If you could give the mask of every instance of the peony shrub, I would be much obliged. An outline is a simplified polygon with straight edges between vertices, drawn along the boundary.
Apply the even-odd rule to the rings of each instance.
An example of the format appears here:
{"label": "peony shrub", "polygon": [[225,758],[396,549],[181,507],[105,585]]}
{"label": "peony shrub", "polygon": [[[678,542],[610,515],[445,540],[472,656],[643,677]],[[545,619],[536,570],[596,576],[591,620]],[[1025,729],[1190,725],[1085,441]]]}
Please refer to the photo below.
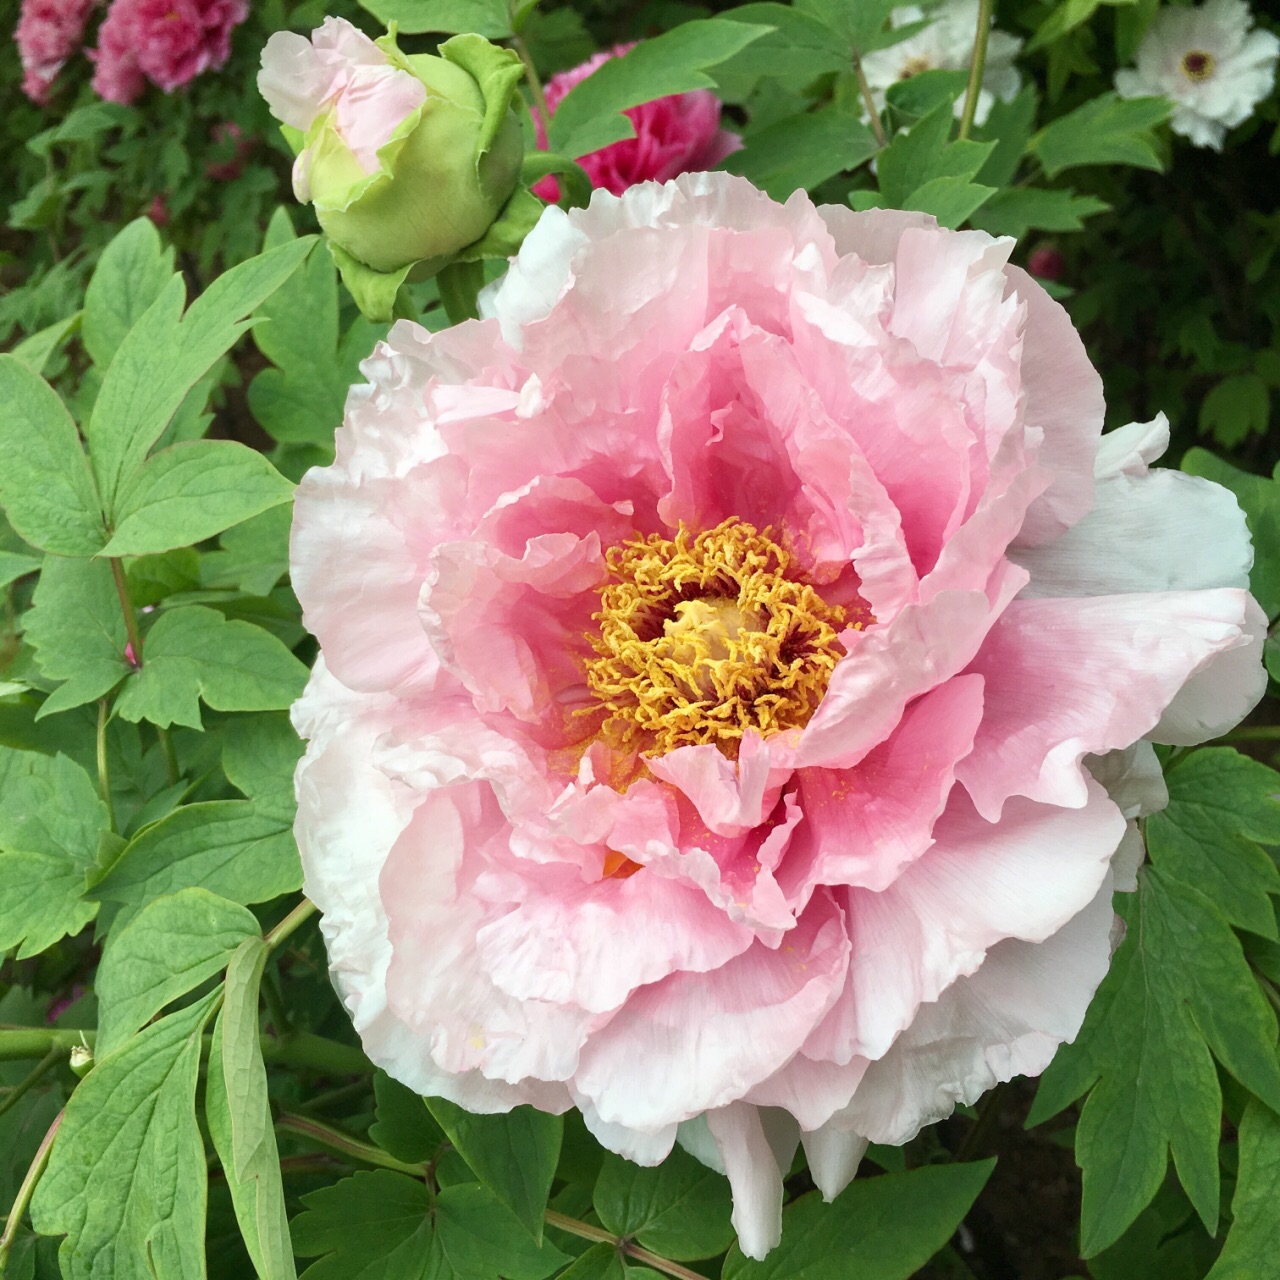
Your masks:
{"label": "peony shrub", "polygon": [[1079,1028],[1117,940],[1111,890],[1131,886],[1142,845],[1132,821],[1158,808],[1159,770],[1151,744],[1204,742],[1238,722],[1262,695],[1265,618],[1248,592],[1249,536],[1234,496],[1211,482],[1149,467],[1169,438],[1162,419],[1102,435],[1102,386],[1063,310],[1008,260],[1012,242],[943,229],[925,215],[775,203],[735,177],[696,175],[595,196],[585,212],[548,210],[475,321],[436,335],[402,322],[363,366],[370,383],[351,392],[333,466],[308,472],[295,499],[291,577],[322,654],[294,721],[310,745],[297,777],[305,891],[319,907],[334,977],[370,1058],[413,1089],[480,1112],[577,1107],[601,1144],[645,1165],[660,1162],[678,1141],[729,1177],[741,1250],[759,1259],[779,1241],[783,1177],[799,1141],[828,1200],[851,1180],[867,1141],[898,1145],[1003,1079],[1039,1072]]}

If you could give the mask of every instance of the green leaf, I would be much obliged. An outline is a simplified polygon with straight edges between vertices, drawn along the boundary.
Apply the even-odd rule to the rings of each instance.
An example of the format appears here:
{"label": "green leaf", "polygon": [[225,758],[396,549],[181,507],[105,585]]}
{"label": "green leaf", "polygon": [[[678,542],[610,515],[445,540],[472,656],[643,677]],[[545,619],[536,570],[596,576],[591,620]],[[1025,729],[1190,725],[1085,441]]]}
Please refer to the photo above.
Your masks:
{"label": "green leaf", "polygon": [[105,544],[101,502],[73,420],[55,391],[15,355],[0,355],[0,402],[5,406],[0,418],[0,501],[14,529],[30,544],[61,556],[92,556]]}
{"label": "green leaf", "polygon": [[111,930],[95,980],[100,1009],[96,1050],[100,1057],[111,1053],[168,1004],[224,969],[240,943],[259,934],[257,919],[246,908],[195,886],[151,901],[123,927]]}
{"label": "green leaf", "polygon": [[1164,873],[1201,890],[1232,924],[1273,940],[1280,940],[1270,894],[1280,892],[1280,871],[1259,845],[1280,845],[1280,773],[1230,748],[1214,748],[1195,751],[1177,762],[1166,775],[1170,793],[1170,806],[1146,820],[1146,837],[1151,856]]}
{"label": "green leaf", "polygon": [[154,223],[148,217],[139,217],[124,227],[103,250],[86,291],[82,335],[85,346],[93,362],[103,371],[109,366],[127,333],[153,303],[172,276],[174,250],[164,247]]}
{"label": "green leaf", "polygon": [[593,1204],[602,1224],[615,1235],[637,1239],[645,1248],[675,1261],[688,1261],[711,1257],[727,1250],[735,1236],[730,1220],[731,1196],[727,1180],[676,1147],[661,1165],[647,1169],[611,1154],[607,1155],[594,1191]]}
{"label": "green leaf", "polygon": [[624,56],[610,60],[568,92],[558,105],[550,124],[550,150],[575,158],[635,134],[630,121],[620,113],[627,109],[667,95],[715,86],[704,69],[721,63],[767,32],[768,28],[719,18],[688,21],[654,38],[642,41]]}
{"label": "green leaf", "polygon": [[86,870],[96,861],[99,832],[106,824],[106,811],[85,771],[63,755],[52,756],[0,747],[0,885],[0,954],[18,945],[18,959],[39,953],[65,935],[76,933],[96,915],[96,905],[84,898]]}
{"label": "green leaf", "polygon": [[209,801],[181,807],[136,834],[91,891],[93,898],[121,903],[135,911],[152,899],[198,885],[224,898],[246,905],[271,899],[301,887],[301,869],[289,819],[271,806],[260,806],[250,801]]}
{"label": "green leaf", "polygon": [[885,93],[886,104],[894,110],[895,116],[911,121],[924,117],[943,104],[953,115],[955,104],[966,91],[968,71],[936,69],[920,72],[890,85]]}
{"label": "green leaf", "polygon": [[1280,1218],[1275,1211],[1280,1199],[1280,1121],[1274,1112],[1255,1101],[1246,1108],[1239,1130],[1240,1160],[1237,1188],[1232,1202],[1233,1220],[1224,1248],[1205,1280],[1255,1280],[1268,1274],[1280,1253]]}
{"label": "green leaf", "polygon": [[[339,334],[339,302],[336,273],[331,256],[314,252],[259,308],[252,340],[260,352],[275,365],[283,367],[311,366],[316,373],[314,354],[336,350]],[[263,244],[264,253],[297,239],[286,210],[282,206],[273,213]]]}
{"label": "green leaf", "polygon": [[295,1252],[304,1257],[322,1257],[305,1271],[303,1280],[352,1280],[353,1276],[379,1280],[425,1280],[427,1258],[432,1245],[429,1191],[423,1182],[388,1170],[362,1171],[329,1187],[301,1196],[304,1211],[290,1223]]}
{"label": "green leaf", "polygon": [[102,382],[87,429],[94,474],[111,516],[118,515],[117,504],[124,482],[136,471],[194,385],[252,323],[246,318],[287,279],[314,245],[314,237],[286,243],[223,274],[182,314],[185,291],[181,278],[174,276],[125,336]]}
{"label": "green leaf", "polygon": [[37,1188],[31,1209],[33,1226],[42,1234],[67,1234],[58,1254],[65,1280],[183,1280],[203,1274],[204,1223],[207,1191],[204,1150],[193,1106],[203,1030],[221,994],[216,991],[196,1004],[158,1021],[109,1057],[100,1060],[71,1096],[46,1171]]}
{"label": "green leaf", "polygon": [[[919,208],[912,202],[916,195],[938,179],[957,179],[961,188],[983,167],[995,144],[964,141],[948,142],[953,122],[951,107],[945,102],[906,130],[897,133],[889,146],[881,152],[877,162],[877,175],[881,192],[888,206],[898,208]],[[935,187],[926,192],[926,197],[939,204],[943,202],[942,188]],[[954,207],[957,198],[953,195],[951,200]]]}
{"label": "green leaf", "polygon": [[427,32],[454,33],[473,32],[491,39],[503,39],[513,34],[506,0],[360,0],[360,5],[386,25],[397,24],[400,34],[415,34]]}
{"label": "green leaf", "polygon": [[538,1242],[542,1239],[543,1217],[556,1168],[563,1134],[563,1118],[522,1106],[499,1115],[474,1115],[443,1099],[431,1098],[425,1103],[455,1148],[484,1185],[509,1207]]}
{"label": "green leaf", "polygon": [[153,456],[123,484],[117,508],[117,525],[104,553],[109,556],[142,555],[192,545],[289,500],[294,488],[261,453],[230,440],[199,440],[172,445]]}
{"label": "green leaf", "polygon": [[993,235],[1008,235],[1020,239],[1030,230],[1065,232],[1082,229],[1084,219],[1108,210],[1111,206],[1094,196],[1081,195],[1066,189],[1021,188],[1007,188],[993,193],[971,219],[972,225]]}
{"label": "green leaf", "polygon": [[207,588],[230,587],[249,595],[264,596],[270,593],[289,570],[289,537],[292,519],[292,507],[283,503],[228,530],[221,537],[221,550],[206,553],[202,561],[202,583]]}
{"label": "green leaf", "polygon": [[978,133],[979,141],[995,142],[994,149],[977,175],[977,179],[984,184],[1002,188],[1012,183],[1030,141],[1039,104],[1039,94],[1034,84],[1027,84],[1014,99],[1007,101],[997,99],[993,102],[987,120]]}
{"label": "green leaf", "polygon": [[1164,167],[1152,130],[1169,118],[1174,105],[1165,98],[1120,98],[1116,93],[1104,93],[1052,122],[1032,138],[1029,148],[1038,158],[1050,180],[1069,168],[1100,164],[1121,164],[1159,171]]}
{"label": "green leaf", "polygon": [[907,197],[904,207],[933,215],[942,226],[956,230],[990,199],[996,192],[995,188],[971,182],[967,178],[958,176],[943,176],[932,179],[918,187]]}
{"label": "green leaf", "polygon": [[260,1049],[258,1002],[261,977],[269,951],[262,937],[245,938],[232,957],[225,981],[225,1002],[216,1023],[210,1057],[205,1106],[212,1137],[226,1176],[245,1244],[260,1280],[295,1280],[296,1276],[264,1066]]}
{"label": "green leaf", "polygon": [[840,172],[856,168],[876,153],[877,145],[869,129],[850,113],[833,106],[813,112],[792,116],[751,135],[746,147],[730,156],[723,166],[727,171],[743,175],[775,199],[784,200],[797,190],[813,188]]}
{"label": "green leaf", "polygon": [[48,326],[30,335],[13,347],[11,354],[38,375],[42,374],[50,357],[72,334],[80,329],[83,313],[78,311],[71,315]]}
{"label": "green leaf", "polygon": [[839,34],[845,42],[848,49],[866,53],[889,42],[885,29],[896,0],[798,0],[797,9],[821,20]]}
{"label": "green leaf", "polygon": [[413,267],[412,263],[391,272],[381,272],[367,266],[331,241],[327,241],[327,247],[340,273],[343,283],[365,319],[372,322],[389,322],[395,319],[397,300],[400,290]]}
{"label": "green leaf", "polygon": [[37,717],[68,709],[104,696],[134,670],[125,657],[127,634],[110,566],[105,560],[73,559],[51,556],[45,560],[33,597],[33,607],[26,617],[26,639],[35,651],[39,671],[52,680],[65,682],[47,698]]}
{"label": "green leaf", "polygon": [[500,1275],[506,1280],[540,1280],[563,1267],[570,1259],[547,1240],[536,1245],[514,1215],[487,1187],[474,1183],[459,1183],[443,1189],[436,1201],[436,1244],[443,1263],[433,1274],[443,1280],[488,1280]]}
{"label": "green leaf", "polygon": [[1273,479],[1240,470],[1205,449],[1194,447],[1183,456],[1182,469],[1191,474],[1201,476],[1222,485],[1235,494],[1245,514],[1254,545],[1255,561],[1250,577],[1250,588],[1270,620],[1280,614],[1280,483]]}
{"label": "green leaf", "polygon": [[145,637],[144,666],[132,676],[116,701],[116,713],[130,722],[146,719],[163,727],[176,723],[200,729],[199,699],[220,712],[286,709],[302,692],[308,670],[281,642],[262,629],[242,621],[227,621],[215,610],[199,605],[186,605],[164,613]]}
{"label": "green leaf", "polygon": [[369,1128],[369,1137],[391,1155],[407,1163],[424,1163],[438,1150],[444,1140],[443,1132],[433,1119],[422,1098],[406,1086],[379,1070],[374,1077],[376,1122]]}
{"label": "green leaf", "polygon": [[1252,435],[1265,435],[1269,420],[1269,390],[1265,381],[1255,373],[1241,373],[1224,378],[1207,393],[1200,407],[1198,426],[1201,435],[1211,435],[1222,447],[1230,449],[1239,447]]}
{"label": "green leaf", "polygon": [[293,781],[295,769],[303,750],[303,744],[286,715],[265,714],[231,720],[225,725],[222,764],[229,781],[250,798],[281,809],[290,819],[295,808]]}
{"label": "green leaf", "polygon": [[648,1268],[631,1266],[626,1264],[615,1246],[607,1243],[600,1243],[587,1250],[567,1269],[559,1274],[559,1280],[661,1280],[659,1274]]}
{"label": "green leaf", "polygon": [[856,1180],[831,1204],[826,1206],[815,1192],[805,1195],[784,1209],[782,1243],[761,1262],[745,1258],[735,1244],[723,1268],[723,1280],[849,1280],[851,1261],[856,1260],[857,1280],[908,1280],[952,1236],[991,1174],[995,1161],[929,1166],[910,1172]]}
{"label": "green leaf", "polygon": [[717,66],[716,79],[722,84],[745,90],[762,77],[781,81],[798,89],[808,85],[818,76],[849,70],[850,62],[850,44],[823,21],[790,6],[774,3],[752,3],[733,8],[733,20],[766,27],[771,29]]}
{"label": "green leaf", "polygon": [[0,588],[6,587],[16,580],[38,570],[43,562],[39,558],[19,553],[0,551]]}

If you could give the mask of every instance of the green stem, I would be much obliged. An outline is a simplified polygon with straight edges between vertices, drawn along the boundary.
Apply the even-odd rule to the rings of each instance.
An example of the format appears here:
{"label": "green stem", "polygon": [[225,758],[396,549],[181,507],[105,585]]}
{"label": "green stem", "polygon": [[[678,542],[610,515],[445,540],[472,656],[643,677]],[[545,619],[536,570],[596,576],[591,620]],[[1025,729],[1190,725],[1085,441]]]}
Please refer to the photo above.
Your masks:
{"label": "green stem", "polygon": [[543,1216],[548,1224],[580,1238],[613,1245],[620,1253],[657,1271],[680,1280],[707,1280],[704,1276],[647,1250],[625,1237],[619,1237],[602,1228],[583,1222],[548,1208]]}
{"label": "green stem", "polygon": [[25,1214],[36,1187],[47,1166],[53,1142],[65,1113],[64,1109],[55,1117],[32,1161],[21,1184],[0,1238],[0,1277],[3,1277],[18,1228]]}
{"label": "green stem", "polygon": [[994,0],[980,0],[976,34],[962,115],[957,135],[962,140],[968,137],[974,122],[985,67],[986,55],[993,15]]}
{"label": "green stem", "polygon": [[175,785],[180,781],[181,775],[175,750],[169,730],[156,725],[157,737],[165,757],[168,780],[170,785]]}
{"label": "green stem", "polygon": [[426,1177],[426,1166],[401,1161],[375,1146],[361,1141],[342,1130],[310,1117],[287,1111],[279,1111],[276,1118],[276,1130],[302,1137],[361,1162],[418,1177]]}
{"label": "green stem", "polygon": [[530,90],[533,101],[533,109],[543,126],[543,133],[550,147],[550,123],[551,115],[546,99],[544,89],[533,61],[523,40],[518,36],[514,36],[512,42],[523,65],[525,78]]}
{"label": "green stem", "polygon": [[0,1103],[0,1118],[14,1107],[29,1090],[37,1084],[50,1069],[62,1060],[64,1053],[52,1047],[45,1057],[20,1083],[13,1087]]}
{"label": "green stem", "polygon": [[862,99],[868,114],[870,125],[879,147],[884,148],[887,144],[887,137],[865,73],[860,55],[854,53],[853,66]]}
{"label": "green stem", "polygon": [[271,969],[263,974],[261,989],[267,1008],[268,1017],[275,1034],[279,1036],[287,1036],[293,1031],[293,1025],[286,1008],[276,975]]}
{"label": "green stem", "polygon": [[109,561],[125,624],[128,640],[132,650],[134,666],[141,667],[143,659],[143,641],[136,612],[130,599],[122,560],[117,557],[110,557]]}
{"label": "green stem", "polygon": [[100,794],[107,810],[109,829],[114,835],[118,830],[111,789],[108,758],[107,729],[110,715],[108,701],[104,698],[98,700],[98,716],[96,746],[96,759]]}
{"label": "green stem", "polygon": [[[263,1036],[261,1046],[264,1060],[270,1063],[310,1070],[336,1076],[368,1075],[373,1067],[360,1049],[307,1032],[294,1032],[284,1036]],[[68,1056],[74,1046],[83,1044],[92,1049],[96,1034],[92,1031],[33,1028],[0,1027],[0,1062],[40,1059],[56,1051],[59,1058]]]}
{"label": "green stem", "polygon": [[273,949],[283,942],[317,911],[316,905],[305,898],[266,934],[264,939],[269,949]]}

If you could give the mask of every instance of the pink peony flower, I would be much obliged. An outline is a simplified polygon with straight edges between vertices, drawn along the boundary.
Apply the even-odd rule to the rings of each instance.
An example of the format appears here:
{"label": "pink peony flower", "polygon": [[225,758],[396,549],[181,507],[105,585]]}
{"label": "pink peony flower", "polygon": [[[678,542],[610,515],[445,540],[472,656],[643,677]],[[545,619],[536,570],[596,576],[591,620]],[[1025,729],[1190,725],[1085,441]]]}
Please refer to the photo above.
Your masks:
{"label": "pink peony flower", "polygon": [[147,79],[168,93],[186,84],[204,71],[221,67],[229,57],[231,31],[248,17],[248,0],[114,0],[100,29],[93,88],[107,101],[129,104],[142,93]]}
{"label": "pink peony flower", "polygon": [[46,103],[53,83],[62,66],[81,46],[85,28],[96,0],[23,0],[15,37],[24,73],[22,90],[34,102],[41,105]]}
{"label": "pink peony flower", "polygon": [[363,367],[370,384],[352,390],[333,466],[309,472],[297,492],[292,579],[323,654],[294,718],[310,745],[297,777],[306,890],[321,908],[333,975],[371,1058],[414,1089],[481,1111],[578,1106],[601,1143],[643,1164],[661,1161],[677,1140],[729,1175],[742,1249],[759,1258],[779,1239],[783,1176],[799,1140],[827,1198],[852,1178],[867,1140],[899,1144],[1002,1079],[1039,1072],[1077,1030],[1112,953],[1112,886],[1131,885],[1142,846],[1132,819],[1163,802],[1153,742],[1198,743],[1232,726],[1261,696],[1263,616],[1247,590],[1251,545],[1234,497],[1208,481],[1148,466],[1168,442],[1163,418],[1101,436],[1103,390],[1064,311],[1008,259],[1013,241],[941,229],[923,214],[774,203],[742,180],[710,173],[595,195],[587,211],[548,210],[482,308],[486,318],[435,335],[401,321]]}
{"label": "pink peony flower", "polygon": [[[656,99],[624,112],[633,124],[636,136],[612,144],[577,159],[595,186],[619,195],[634,184],[651,180],[666,181],[683,173],[710,169],[743,145],[737,134],[719,127],[721,108],[719,99],[706,89]],[[569,91],[611,59],[623,55],[634,47],[634,41],[597,54],[577,67],[553,76],[545,88],[547,107],[552,114]],[[557,179],[548,176],[532,188],[543,200],[554,201],[560,197]],[[539,148],[547,148],[547,135],[543,120],[536,111],[534,116]]]}

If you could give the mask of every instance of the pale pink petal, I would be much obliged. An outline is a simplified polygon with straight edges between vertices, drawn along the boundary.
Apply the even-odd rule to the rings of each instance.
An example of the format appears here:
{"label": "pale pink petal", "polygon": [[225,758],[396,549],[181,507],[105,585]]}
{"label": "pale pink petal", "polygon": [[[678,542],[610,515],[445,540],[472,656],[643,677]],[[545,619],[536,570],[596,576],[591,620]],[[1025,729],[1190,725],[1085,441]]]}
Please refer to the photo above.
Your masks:
{"label": "pale pink petal", "polygon": [[707,1121],[733,1192],[732,1222],[743,1254],[760,1260],[781,1241],[782,1173],[789,1169],[799,1139],[796,1123],[783,1112],[736,1103],[707,1113]]}

